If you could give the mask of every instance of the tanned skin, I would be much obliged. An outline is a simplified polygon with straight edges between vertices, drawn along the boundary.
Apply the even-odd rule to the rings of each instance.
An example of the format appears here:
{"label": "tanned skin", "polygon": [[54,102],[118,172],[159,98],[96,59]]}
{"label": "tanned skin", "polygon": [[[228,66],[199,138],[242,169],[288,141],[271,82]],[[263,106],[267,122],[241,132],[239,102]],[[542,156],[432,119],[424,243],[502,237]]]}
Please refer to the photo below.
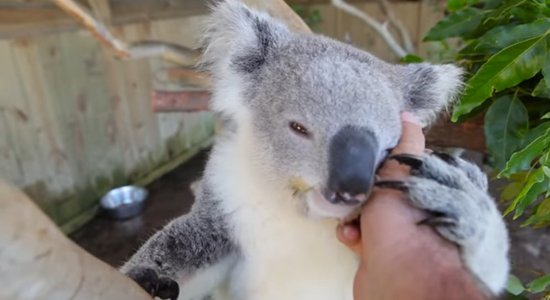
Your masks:
{"label": "tanned skin", "polygon": [[[428,225],[419,225],[427,217],[425,213],[408,204],[407,200],[401,192],[395,190],[376,188],[363,210],[359,223],[347,224],[339,226],[337,232],[339,240],[349,247],[361,257],[361,262],[355,278],[354,287],[354,299],[359,300],[392,300],[397,299],[420,300],[437,300],[441,299],[456,300],[470,299],[475,300],[489,299],[482,290],[468,271],[464,268],[460,258],[458,247],[442,238]],[[403,153],[421,155],[425,150],[425,139],[420,125],[415,120],[415,116],[405,112],[402,116],[403,133],[399,143],[391,154],[399,154]],[[409,168],[400,164],[389,159],[379,171],[380,179],[401,180],[409,175]]]}

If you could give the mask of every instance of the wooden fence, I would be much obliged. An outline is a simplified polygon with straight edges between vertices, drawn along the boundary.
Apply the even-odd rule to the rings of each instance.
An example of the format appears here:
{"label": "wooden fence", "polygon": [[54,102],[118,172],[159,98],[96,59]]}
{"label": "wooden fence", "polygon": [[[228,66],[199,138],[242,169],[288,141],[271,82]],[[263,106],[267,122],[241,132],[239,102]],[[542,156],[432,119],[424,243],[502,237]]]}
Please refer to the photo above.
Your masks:
{"label": "wooden fence", "polygon": [[[162,172],[189,157],[208,142],[214,131],[210,113],[154,113],[150,105],[152,90],[170,88],[165,72],[171,67],[159,60],[121,61],[115,59],[108,53],[85,31],[73,31],[26,38],[0,40],[0,150],[0,176],[20,187],[38,203],[65,231],[69,231],[89,218],[93,213],[101,194],[112,187],[130,182],[146,183]],[[197,37],[199,16],[127,25],[116,28],[116,33],[127,41],[154,39],[177,43],[193,47]]]}
{"label": "wooden fence", "polygon": [[[387,61],[394,62],[399,59],[393,54],[379,35],[378,35],[363,22],[357,18],[339,10],[327,3],[330,1],[301,0],[297,0],[296,3],[311,10],[318,10],[321,16],[321,21],[318,25],[313,27],[313,31],[341,40],[350,42],[355,46],[368,51],[374,55]],[[443,9],[441,1],[391,1],[393,10],[395,15],[403,24],[407,29],[413,42],[417,48],[420,55],[425,55],[429,49],[429,44],[423,43],[422,39],[429,29],[443,17]],[[367,13],[374,18],[378,20],[384,20],[383,14],[378,4],[373,1],[348,1]]]}

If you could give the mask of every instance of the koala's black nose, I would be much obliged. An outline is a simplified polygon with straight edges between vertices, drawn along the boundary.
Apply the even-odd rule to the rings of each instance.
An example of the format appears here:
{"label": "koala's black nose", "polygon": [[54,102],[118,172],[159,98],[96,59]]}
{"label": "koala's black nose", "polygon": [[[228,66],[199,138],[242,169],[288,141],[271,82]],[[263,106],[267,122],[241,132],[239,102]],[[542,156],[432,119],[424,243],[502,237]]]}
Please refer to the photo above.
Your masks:
{"label": "koala's black nose", "polygon": [[347,126],[340,130],[332,139],[330,144],[329,163],[329,179],[328,186],[330,195],[327,195],[327,199],[332,203],[347,204],[353,205],[365,200],[366,195],[372,187],[374,175],[377,166],[378,142],[373,133],[368,130],[359,127]]}

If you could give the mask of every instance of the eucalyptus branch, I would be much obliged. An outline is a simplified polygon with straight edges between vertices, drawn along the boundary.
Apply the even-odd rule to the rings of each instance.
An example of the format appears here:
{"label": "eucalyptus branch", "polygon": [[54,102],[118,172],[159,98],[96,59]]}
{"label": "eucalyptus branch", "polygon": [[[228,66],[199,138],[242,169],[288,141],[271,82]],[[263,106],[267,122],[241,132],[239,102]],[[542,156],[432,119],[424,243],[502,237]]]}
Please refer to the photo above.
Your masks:
{"label": "eucalyptus branch", "polygon": [[388,29],[388,23],[381,23],[377,21],[365,12],[364,12],[353,6],[343,0],[331,0],[332,5],[339,9],[360,19],[370,26],[373,30],[379,34],[394,53],[400,57],[404,57],[410,52],[403,48],[400,44],[394,37]]}

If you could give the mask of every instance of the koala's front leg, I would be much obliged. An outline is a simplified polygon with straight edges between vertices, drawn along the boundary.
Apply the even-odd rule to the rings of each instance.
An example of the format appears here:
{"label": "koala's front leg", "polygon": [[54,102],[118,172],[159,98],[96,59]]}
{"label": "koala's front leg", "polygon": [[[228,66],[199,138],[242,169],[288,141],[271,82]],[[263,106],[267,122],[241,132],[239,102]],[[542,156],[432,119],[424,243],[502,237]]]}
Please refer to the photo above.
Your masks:
{"label": "koala's front leg", "polygon": [[[215,210],[203,208],[198,208],[189,214],[175,219],[154,235],[145,243],[120,270],[134,280],[143,288],[153,296],[163,299],[177,299],[181,291],[184,300],[208,295],[223,278],[229,267],[229,262],[235,249],[230,240],[222,217],[217,215]],[[192,281],[194,286],[178,286],[182,281],[187,282]]]}
{"label": "koala's front leg", "polygon": [[509,269],[508,252],[509,245],[506,227],[493,199],[488,194],[486,177],[478,167],[460,158],[438,153],[434,153],[421,156],[405,155],[396,155],[389,158],[411,167],[411,177],[405,181],[380,181],[376,186],[398,189],[406,193],[413,205],[430,213],[431,216],[425,222],[430,225],[445,238],[459,245],[463,262],[470,271],[488,291],[495,295],[501,292],[506,283]]}

